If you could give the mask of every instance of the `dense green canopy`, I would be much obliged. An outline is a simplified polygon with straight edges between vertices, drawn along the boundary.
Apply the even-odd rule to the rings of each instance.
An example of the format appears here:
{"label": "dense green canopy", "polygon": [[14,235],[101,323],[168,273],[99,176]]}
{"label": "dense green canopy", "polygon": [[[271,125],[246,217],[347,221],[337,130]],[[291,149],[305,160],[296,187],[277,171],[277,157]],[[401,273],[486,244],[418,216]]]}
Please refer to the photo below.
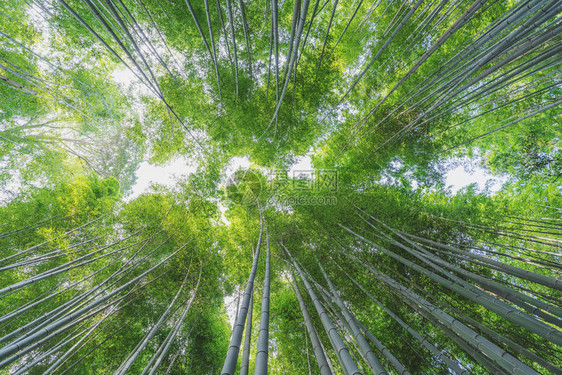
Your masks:
{"label": "dense green canopy", "polygon": [[[562,126],[562,2],[549,0],[293,0],[10,0],[0,4],[0,374],[268,374],[562,374]],[[139,174],[148,164],[164,166],[181,160],[189,162],[173,184],[156,184],[140,192]],[[458,166],[489,177],[455,190],[446,184]]]}

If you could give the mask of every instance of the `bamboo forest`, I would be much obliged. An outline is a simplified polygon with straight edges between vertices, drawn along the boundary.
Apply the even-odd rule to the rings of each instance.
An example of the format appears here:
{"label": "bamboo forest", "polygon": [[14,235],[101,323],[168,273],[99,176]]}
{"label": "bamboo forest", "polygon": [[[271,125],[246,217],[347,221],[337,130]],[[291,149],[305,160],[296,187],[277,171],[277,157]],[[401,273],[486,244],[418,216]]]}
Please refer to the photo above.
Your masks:
{"label": "bamboo forest", "polygon": [[562,374],[562,0],[0,0],[0,374],[183,374],[254,375]]}

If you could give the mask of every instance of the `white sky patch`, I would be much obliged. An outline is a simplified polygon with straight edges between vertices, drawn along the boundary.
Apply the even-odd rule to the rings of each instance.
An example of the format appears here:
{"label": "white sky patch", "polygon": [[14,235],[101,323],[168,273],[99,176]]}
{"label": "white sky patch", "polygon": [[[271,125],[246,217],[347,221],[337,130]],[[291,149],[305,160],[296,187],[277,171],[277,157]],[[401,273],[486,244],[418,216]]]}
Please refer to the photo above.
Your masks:
{"label": "white sky patch", "polygon": [[[46,14],[37,6],[34,3],[33,6],[29,7],[26,11],[29,21],[31,21],[32,25],[37,28],[37,29],[41,35],[40,39],[36,40],[32,48],[32,50],[40,55],[44,56],[48,56],[52,52],[51,48],[51,38],[52,34],[50,25],[44,17],[51,18]],[[38,60],[39,65],[45,67],[46,63],[42,60]]]}
{"label": "white sky patch", "polygon": [[508,178],[506,177],[494,176],[489,173],[485,169],[478,166],[471,166],[468,170],[465,166],[461,165],[448,171],[445,175],[445,185],[450,189],[453,194],[455,194],[461,189],[475,182],[480,190],[484,190],[488,186],[490,192],[493,193],[499,191]]}
{"label": "white sky patch", "polygon": [[224,224],[228,226],[230,223],[230,221],[226,218],[225,213],[227,209],[227,206],[223,205],[221,201],[217,202],[218,208],[221,214],[221,220]]}
{"label": "white sky patch", "polygon": [[226,168],[224,175],[225,179],[227,178],[239,169],[246,169],[250,167],[252,163],[250,162],[249,157],[250,156],[245,156],[241,157],[236,157],[232,158]]}
{"label": "white sky patch", "polygon": [[297,177],[300,171],[301,172],[307,172],[309,173],[313,171],[313,168],[311,159],[310,154],[306,154],[305,156],[298,158],[296,162],[291,166],[288,172],[289,173],[289,177]]}
{"label": "white sky patch", "polygon": [[131,193],[124,199],[127,201],[133,200],[143,193],[148,192],[153,184],[158,184],[171,188],[175,187],[177,180],[197,171],[197,165],[184,157],[178,157],[161,166],[155,166],[145,161],[141,162],[136,172],[135,172],[137,179],[131,190]]}
{"label": "white sky patch", "polygon": [[232,328],[233,330],[234,326],[236,316],[236,312],[238,304],[242,302],[240,296],[239,291],[237,288],[236,290],[232,295],[224,297],[224,303],[226,310],[227,315]]}
{"label": "white sky patch", "polygon": [[138,102],[140,97],[144,96],[155,97],[155,94],[139,79],[140,74],[138,78],[128,67],[120,67],[114,70],[111,75],[114,82],[115,82],[124,90],[126,90],[130,100],[134,98],[133,107],[138,111],[143,105],[134,102]]}
{"label": "white sky patch", "polygon": [[112,77],[114,81],[122,85],[127,87],[133,82],[138,80],[134,73],[129,69],[125,67],[120,67],[120,68],[113,71],[112,73]]}

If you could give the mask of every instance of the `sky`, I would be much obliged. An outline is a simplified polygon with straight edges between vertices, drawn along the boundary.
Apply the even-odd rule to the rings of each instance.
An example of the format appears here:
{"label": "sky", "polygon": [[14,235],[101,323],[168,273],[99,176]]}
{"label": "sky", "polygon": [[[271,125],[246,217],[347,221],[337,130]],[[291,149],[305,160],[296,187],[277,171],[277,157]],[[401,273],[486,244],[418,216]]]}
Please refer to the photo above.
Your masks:
{"label": "sky", "polygon": [[142,194],[149,191],[153,184],[159,184],[167,187],[172,188],[176,185],[177,180],[190,174],[196,172],[198,166],[184,157],[176,157],[167,163],[161,166],[152,165],[146,161],[141,162],[136,172],[135,172],[137,179],[135,183],[132,187],[131,193],[125,197],[125,201],[130,201]]}
{"label": "sky", "polygon": [[469,172],[463,166],[459,166],[448,171],[445,175],[445,186],[449,187],[449,188],[454,195],[461,189],[473,183],[477,183],[480,190],[484,190],[488,182],[491,193],[494,193],[500,190],[506,179],[489,174],[485,169],[479,167]]}
{"label": "sky", "polygon": [[[145,161],[141,163],[136,173],[137,179],[136,183],[133,185],[131,194],[126,197],[127,200],[131,200],[148,191],[153,183],[157,183],[168,187],[173,188],[178,178],[196,172],[197,166],[190,163],[185,157],[178,157],[161,166],[155,166]],[[445,175],[445,184],[450,190],[455,195],[459,190],[473,183],[477,183],[480,190],[483,190],[488,182],[491,193],[497,192],[502,186],[506,179],[489,174],[484,168],[479,167],[477,163],[467,161],[463,159],[459,159],[461,165],[451,168]],[[249,167],[251,163],[248,156],[236,157],[231,160],[225,171],[225,179],[232,174],[239,168],[245,169]],[[289,176],[293,176],[293,172],[304,171],[308,171],[313,169],[310,156],[306,155],[297,159],[289,170]],[[468,169],[462,165],[470,165]]]}

